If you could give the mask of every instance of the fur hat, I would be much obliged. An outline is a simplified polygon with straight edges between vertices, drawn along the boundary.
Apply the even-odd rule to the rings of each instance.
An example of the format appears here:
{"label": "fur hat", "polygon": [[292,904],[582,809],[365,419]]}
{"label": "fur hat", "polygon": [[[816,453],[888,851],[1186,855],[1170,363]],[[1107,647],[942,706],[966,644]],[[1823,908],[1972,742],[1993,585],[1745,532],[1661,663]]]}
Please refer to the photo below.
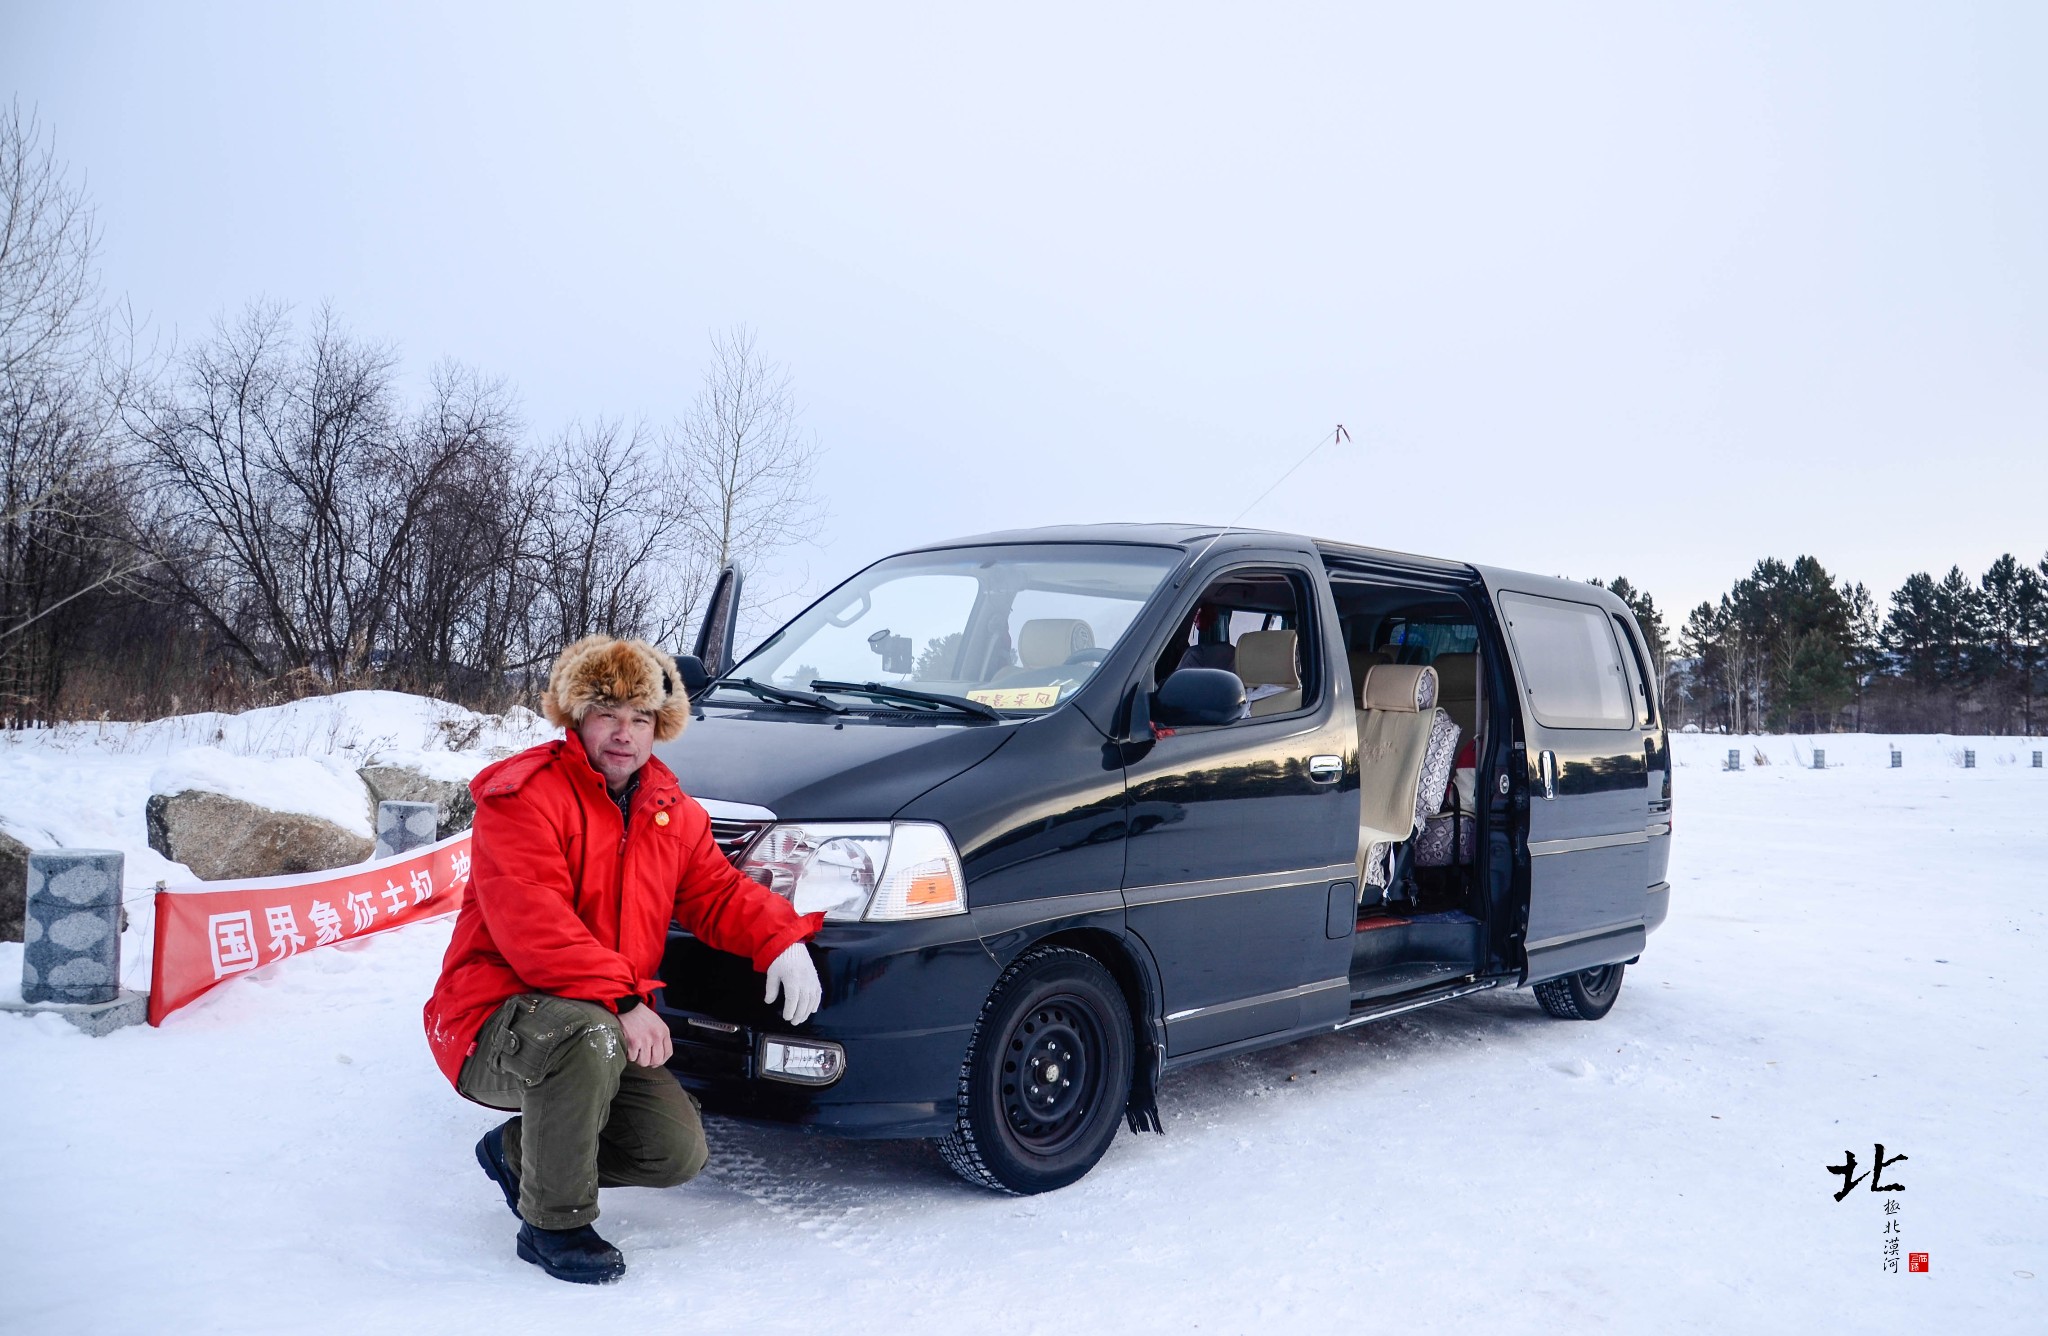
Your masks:
{"label": "fur hat", "polygon": [[640,639],[619,639],[600,634],[585,637],[564,649],[553,664],[541,704],[542,714],[554,725],[573,730],[593,706],[621,706],[655,714],[655,741],[668,741],[681,734],[688,720],[689,706],[681,677],[671,656]]}

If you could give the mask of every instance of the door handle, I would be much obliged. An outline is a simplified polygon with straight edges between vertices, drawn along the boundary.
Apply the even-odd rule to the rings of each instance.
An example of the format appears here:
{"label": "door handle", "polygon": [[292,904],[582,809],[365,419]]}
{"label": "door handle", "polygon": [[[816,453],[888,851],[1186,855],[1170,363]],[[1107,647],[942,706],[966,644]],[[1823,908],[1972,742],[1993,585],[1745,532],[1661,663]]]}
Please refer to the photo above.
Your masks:
{"label": "door handle", "polygon": [[1310,757],[1308,761],[1309,778],[1315,783],[1333,783],[1341,777],[1344,766],[1340,756],[1323,754]]}
{"label": "door handle", "polygon": [[1558,771],[1557,759],[1554,751],[1546,749],[1539,754],[1539,771],[1543,796],[1547,800],[1555,800]]}

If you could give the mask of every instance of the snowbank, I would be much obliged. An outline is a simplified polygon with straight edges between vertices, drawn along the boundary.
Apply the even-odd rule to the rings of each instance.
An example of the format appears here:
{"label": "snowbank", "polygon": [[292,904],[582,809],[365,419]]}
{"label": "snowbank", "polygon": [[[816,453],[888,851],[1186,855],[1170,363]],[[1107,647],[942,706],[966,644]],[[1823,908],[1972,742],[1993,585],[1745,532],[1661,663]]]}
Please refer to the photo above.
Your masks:
{"label": "snowbank", "polygon": [[1975,768],[2030,767],[2033,751],[2048,751],[2048,737],[1842,733],[1813,735],[1765,734],[1736,735],[1672,733],[1672,754],[1679,768],[1722,768],[1729,750],[1741,750],[1745,767],[1761,764],[1791,768],[1811,768],[1814,749],[1824,752],[1825,768],[1890,768],[1890,752],[1895,749],[1901,753],[1902,768],[1915,771],[1931,767],[1962,768],[1965,750],[1975,751]]}

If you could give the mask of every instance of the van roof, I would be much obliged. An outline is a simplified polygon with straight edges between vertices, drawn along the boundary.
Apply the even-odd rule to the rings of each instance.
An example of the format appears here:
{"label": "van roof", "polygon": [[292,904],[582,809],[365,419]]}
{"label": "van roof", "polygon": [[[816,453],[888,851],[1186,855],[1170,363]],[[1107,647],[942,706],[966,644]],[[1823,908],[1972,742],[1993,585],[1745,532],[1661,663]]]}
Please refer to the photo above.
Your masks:
{"label": "van roof", "polygon": [[990,532],[924,545],[919,550],[1012,543],[1069,542],[1137,544],[1195,549],[1213,540],[1217,549],[1279,546],[1367,564],[1393,564],[1470,578],[1478,573],[1471,564],[1261,528],[1229,527],[1189,522],[1113,522],[1107,523],[1058,525]]}

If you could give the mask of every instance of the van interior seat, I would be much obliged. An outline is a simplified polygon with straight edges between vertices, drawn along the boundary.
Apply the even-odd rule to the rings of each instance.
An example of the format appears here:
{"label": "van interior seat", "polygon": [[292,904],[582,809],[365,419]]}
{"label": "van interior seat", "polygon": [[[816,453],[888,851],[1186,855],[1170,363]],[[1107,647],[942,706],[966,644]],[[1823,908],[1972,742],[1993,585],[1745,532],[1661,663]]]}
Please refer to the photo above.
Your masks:
{"label": "van interior seat", "polygon": [[1292,630],[1263,630],[1246,632],[1238,639],[1236,659],[1238,676],[1244,681],[1251,717],[1287,713],[1301,708],[1303,698],[1296,656],[1296,632]]}
{"label": "van interior seat", "polygon": [[1022,671],[1040,671],[1065,664],[1074,653],[1095,647],[1091,627],[1085,620],[1076,618],[1042,618],[1025,621],[1018,632],[1017,649]]}
{"label": "van interior seat", "polygon": [[1367,675],[1372,667],[1392,663],[1393,655],[1385,649],[1369,650],[1354,648],[1347,652],[1347,662],[1350,670],[1355,708],[1364,709],[1364,688]]}
{"label": "van interior seat", "polygon": [[1458,728],[1437,705],[1437,672],[1429,666],[1380,664],[1370,668],[1365,677],[1358,719],[1359,735],[1361,888],[1387,886],[1393,849],[1414,835],[1439,807],[1456,751]]}
{"label": "van interior seat", "polygon": [[[1439,681],[1439,705],[1458,727],[1462,739],[1470,741],[1477,738],[1478,704],[1478,654],[1470,652],[1439,655],[1433,662]],[[1471,766],[1460,766],[1453,771],[1453,781],[1456,785],[1459,810],[1468,815],[1477,811],[1475,769]]]}

